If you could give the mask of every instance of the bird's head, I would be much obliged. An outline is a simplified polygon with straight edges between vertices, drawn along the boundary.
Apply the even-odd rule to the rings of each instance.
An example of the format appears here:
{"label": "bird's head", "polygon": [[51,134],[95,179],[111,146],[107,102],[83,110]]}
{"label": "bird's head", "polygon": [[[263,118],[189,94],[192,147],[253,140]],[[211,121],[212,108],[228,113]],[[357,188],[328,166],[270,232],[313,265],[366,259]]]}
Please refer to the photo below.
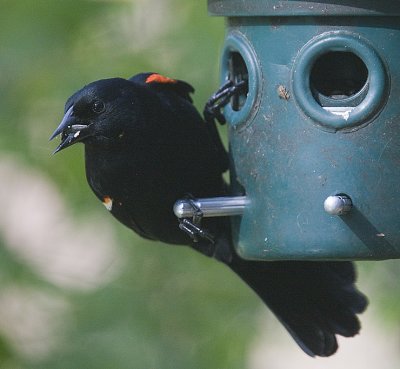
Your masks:
{"label": "bird's head", "polygon": [[67,101],[65,105],[65,112],[60,124],[51,136],[50,140],[54,139],[56,136],[61,135],[61,142],[53,153],[55,153],[78,142],[87,143],[93,141],[106,141],[118,136],[122,132],[122,127],[120,127],[121,115],[128,114],[125,110],[132,106],[132,97],[133,83],[127,80],[120,78],[112,78],[93,82],[87,85],[72,95]]}

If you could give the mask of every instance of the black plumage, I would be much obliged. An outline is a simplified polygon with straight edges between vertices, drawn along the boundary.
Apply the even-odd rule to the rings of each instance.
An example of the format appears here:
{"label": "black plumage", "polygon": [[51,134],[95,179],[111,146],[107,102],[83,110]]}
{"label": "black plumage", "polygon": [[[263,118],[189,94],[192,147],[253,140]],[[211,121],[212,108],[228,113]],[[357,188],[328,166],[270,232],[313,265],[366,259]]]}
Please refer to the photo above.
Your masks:
{"label": "black plumage", "polygon": [[189,193],[198,198],[226,195],[227,189],[221,174],[227,170],[227,155],[222,149],[215,128],[206,123],[194,107],[190,95],[194,90],[187,82],[170,79],[155,73],[143,73],[128,79],[116,78],[101,80],[91,83],[75,93],[66,102],[64,119],[51,138],[61,133],[62,140],[56,152],[77,142],[84,142],[87,180],[93,191],[119,221],[145,238],[172,244],[187,245],[226,264],[260,296],[287,329],[302,349],[311,356],[330,356],[337,350],[336,335],[353,336],[359,332],[360,324],[357,315],[365,310],[368,300],[355,288],[355,270],[352,262],[307,262],[301,261],[263,262],[242,260],[235,252],[230,241],[230,224],[227,218],[204,218],[203,225],[215,237],[215,245],[205,240],[195,243],[178,228],[178,222],[172,211],[174,202]]}

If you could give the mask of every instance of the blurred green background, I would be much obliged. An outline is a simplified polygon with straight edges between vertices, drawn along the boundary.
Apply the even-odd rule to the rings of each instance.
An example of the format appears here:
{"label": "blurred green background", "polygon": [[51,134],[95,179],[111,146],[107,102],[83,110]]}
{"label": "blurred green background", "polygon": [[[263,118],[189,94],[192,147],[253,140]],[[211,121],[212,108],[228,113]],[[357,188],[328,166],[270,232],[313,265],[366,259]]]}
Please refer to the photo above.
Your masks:
{"label": "blurred green background", "polygon": [[[195,103],[199,110],[218,85],[219,55],[224,35],[224,20],[207,16],[206,0],[44,1],[0,1],[0,203],[3,211],[0,215],[0,368],[66,369],[117,368],[175,369],[202,368],[289,368],[289,357],[296,359],[296,366],[310,368],[322,363],[305,357],[254,294],[226,268],[187,249],[143,241],[115,221],[95,198],[86,184],[83,163],[83,147],[78,146],[52,157],[56,142],[49,143],[48,138],[62,117],[64,104],[68,96],[88,82],[113,76],[128,77],[142,71],[154,71],[188,81],[196,87]],[[398,262],[362,263],[359,283],[371,296],[370,316],[372,336],[365,327],[362,334],[368,342],[360,346],[364,351],[370,342],[380,355],[375,359],[381,364],[382,358],[398,360],[395,349],[399,343],[400,291]],[[343,354],[337,367],[346,365],[349,356]],[[351,367],[374,368],[357,361]],[[377,343],[379,336],[388,338],[385,342]],[[345,340],[341,346],[352,345],[351,340]]]}

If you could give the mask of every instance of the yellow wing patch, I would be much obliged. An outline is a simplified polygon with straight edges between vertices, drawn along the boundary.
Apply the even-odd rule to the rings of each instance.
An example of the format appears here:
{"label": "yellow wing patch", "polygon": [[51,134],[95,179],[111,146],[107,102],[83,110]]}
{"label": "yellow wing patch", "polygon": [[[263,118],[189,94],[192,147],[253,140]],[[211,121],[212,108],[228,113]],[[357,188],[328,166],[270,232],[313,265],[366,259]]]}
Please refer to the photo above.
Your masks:
{"label": "yellow wing patch", "polygon": [[112,210],[113,202],[112,198],[108,196],[105,196],[102,201],[104,206],[105,206],[107,210],[111,211]]}

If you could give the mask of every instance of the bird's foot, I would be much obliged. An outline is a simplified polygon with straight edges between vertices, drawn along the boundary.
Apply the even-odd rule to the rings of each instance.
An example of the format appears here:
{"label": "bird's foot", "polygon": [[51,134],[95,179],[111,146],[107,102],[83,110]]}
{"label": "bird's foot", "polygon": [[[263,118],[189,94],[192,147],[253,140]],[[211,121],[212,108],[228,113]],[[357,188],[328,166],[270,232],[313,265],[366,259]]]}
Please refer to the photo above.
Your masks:
{"label": "bird's foot", "polygon": [[205,105],[203,113],[205,121],[210,123],[216,120],[223,125],[226,121],[221,109],[229,103],[229,101],[232,97],[245,90],[247,85],[247,81],[243,80],[236,82],[231,81],[233,80],[228,80],[212,95]]}
{"label": "bird's foot", "polygon": [[209,242],[214,244],[214,236],[201,227],[201,222],[203,217],[203,213],[201,209],[197,205],[193,196],[187,194],[187,200],[193,209],[193,216],[191,220],[187,218],[183,218],[179,220],[179,228],[183,231],[189,235],[193,242],[198,242],[199,238],[210,241]]}
{"label": "bird's foot", "polygon": [[199,237],[203,239],[205,239],[212,243],[214,243],[214,239],[213,235],[208,232],[200,227],[196,225],[191,221],[185,218],[181,220],[180,219],[179,228],[182,230],[190,236],[194,243],[195,242],[199,242]]}

